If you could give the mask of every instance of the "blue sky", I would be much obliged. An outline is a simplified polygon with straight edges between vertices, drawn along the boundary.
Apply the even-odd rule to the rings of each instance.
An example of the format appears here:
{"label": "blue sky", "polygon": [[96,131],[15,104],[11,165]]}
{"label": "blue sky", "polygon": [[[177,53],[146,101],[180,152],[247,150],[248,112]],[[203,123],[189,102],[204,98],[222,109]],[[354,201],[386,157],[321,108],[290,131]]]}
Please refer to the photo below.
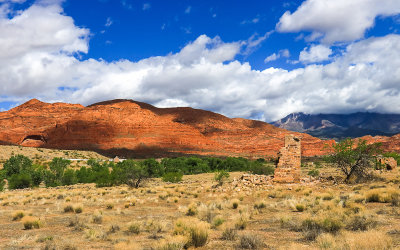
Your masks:
{"label": "blue sky", "polygon": [[[273,31],[281,15],[287,10],[294,11],[303,1],[286,2],[282,1],[245,1],[241,0],[227,1],[135,1],[90,0],[82,1],[72,1],[64,2],[64,10],[66,14],[72,16],[78,26],[89,28],[92,34],[90,41],[90,51],[82,58],[102,58],[108,61],[127,59],[135,61],[153,56],[177,52],[188,43],[195,40],[200,35],[205,34],[210,37],[219,36],[225,42],[230,42],[246,40],[253,36],[257,38],[264,36],[268,32]],[[279,50],[289,48],[298,52],[304,48],[305,44],[303,40],[295,41],[297,34],[272,34],[268,40],[264,42],[256,49],[247,55],[238,55],[237,59],[243,62],[248,60],[254,68],[262,70],[267,66],[264,62],[265,57]],[[269,64],[269,65],[293,68],[293,66],[285,63],[286,59],[282,59]]]}
{"label": "blue sky", "polygon": [[7,110],[32,98],[50,102],[72,102],[87,105],[94,102],[118,98],[127,98],[147,102],[160,107],[188,106],[210,110],[232,117],[240,117],[270,121],[278,119],[292,112],[319,113],[349,113],[359,111],[370,111],[388,113],[400,113],[400,61],[400,3],[395,0],[366,0],[244,1],[240,0],[222,1],[200,1],[76,0],[0,0],[0,69],[0,110]]}

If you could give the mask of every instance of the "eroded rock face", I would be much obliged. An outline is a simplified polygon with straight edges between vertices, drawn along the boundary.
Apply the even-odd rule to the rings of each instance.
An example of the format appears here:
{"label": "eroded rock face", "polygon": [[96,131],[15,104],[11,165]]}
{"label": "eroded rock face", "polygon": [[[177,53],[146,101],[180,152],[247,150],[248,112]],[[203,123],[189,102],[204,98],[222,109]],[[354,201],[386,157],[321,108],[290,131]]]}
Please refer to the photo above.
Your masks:
{"label": "eroded rock face", "polygon": [[5,112],[0,112],[0,144],[8,144],[61,149],[75,149],[92,150],[104,153],[110,156],[133,157],[155,157],[168,156],[176,154],[190,154],[224,156],[239,156],[254,158],[276,156],[280,148],[284,146],[283,141],[286,135],[291,134],[302,139],[302,154],[306,156],[322,155],[327,152],[326,146],[334,141],[324,141],[306,134],[290,132],[259,121],[240,119],[231,119],[212,112],[189,108],[157,108],[148,104],[129,100],[115,100],[94,104],[87,107],[77,104],[56,103],[52,104],[41,102],[35,99]]}
{"label": "eroded rock face", "polygon": [[300,168],[301,166],[301,143],[300,138],[296,137],[293,135],[285,135],[285,146],[279,151],[278,158],[279,156],[277,166],[274,173],[274,181],[281,183],[296,183],[300,182],[300,178],[301,172]]}
{"label": "eroded rock face", "polygon": [[377,161],[384,169],[389,170],[393,170],[397,168],[397,161],[392,157],[388,157],[378,156],[377,159]]}
{"label": "eroded rock face", "polygon": [[400,134],[398,134],[391,137],[381,136],[364,136],[358,139],[366,140],[368,144],[376,143],[380,143],[381,145],[381,149],[385,152],[395,152],[400,153]]}

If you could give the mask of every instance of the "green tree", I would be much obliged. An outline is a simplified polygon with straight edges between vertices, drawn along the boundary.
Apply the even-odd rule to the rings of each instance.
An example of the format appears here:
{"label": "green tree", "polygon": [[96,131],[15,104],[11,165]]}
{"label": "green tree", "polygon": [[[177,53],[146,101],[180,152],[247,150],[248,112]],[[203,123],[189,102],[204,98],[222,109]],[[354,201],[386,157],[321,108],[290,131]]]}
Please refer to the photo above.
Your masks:
{"label": "green tree", "polygon": [[142,163],[145,168],[147,168],[147,170],[149,174],[149,176],[154,177],[159,177],[163,176],[164,172],[164,169],[160,163],[153,158],[151,158],[143,161]]}
{"label": "green tree", "polygon": [[61,180],[57,179],[56,175],[51,171],[47,170],[44,170],[43,173],[43,179],[46,186],[47,187],[56,187],[62,185]]}
{"label": "green tree", "polygon": [[118,163],[113,169],[112,174],[111,172],[112,179],[114,184],[126,184],[129,186],[137,188],[139,187],[141,182],[146,179],[150,177],[147,167],[140,162],[139,162],[132,160],[125,160],[125,161]]}
{"label": "green tree", "polygon": [[53,158],[49,165],[51,170],[55,176],[57,180],[61,181],[65,170],[70,164],[71,163],[70,160],[65,159],[58,157],[54,157],[56,158]]}
{"label": "green tree", "polygon": [[72,169],[67,169],[64,173],[64,174],[62,178],[62,185],[72,185],[76,184],[78,180],[77,179],[75,171]]}
{"label": "green tree", "polygon": [[229,177],[230,176],[229,173],[223,170],[220,171],[215,173],[214,180],[217,181],[219,186],[223,185],[223,184]]}
{"label": "green tree", "polygon": [[44,172],[44,170],[42,166],[38,166],[36,167],[35,167],[34,171],[31,172],[32,184],[34,186],[38,187],[43,180]]}
{"label": "green tree", "polygon": [[367,178],[371,177],[370,171],[375,165],[376,159],[376,155],[380,153],[380,144],[370,144],[369,146],[365,140],[359,140],[355,146],[354,140],[350,139],[346,139],[333,146],[333,153],[327,157],[326,161],[333,163],[345,176],[345,181],[348,182],[354,178],[358,181],[364,180]]}
{"label": "green tree", "polygon": [[32,161],[27,157],[23,155],[14,155],[16,156],[12,156],[4,163],[4,167],[3,167],[6,177],[10,177],[15,174],[26,173],[31,173],[32,169]]}

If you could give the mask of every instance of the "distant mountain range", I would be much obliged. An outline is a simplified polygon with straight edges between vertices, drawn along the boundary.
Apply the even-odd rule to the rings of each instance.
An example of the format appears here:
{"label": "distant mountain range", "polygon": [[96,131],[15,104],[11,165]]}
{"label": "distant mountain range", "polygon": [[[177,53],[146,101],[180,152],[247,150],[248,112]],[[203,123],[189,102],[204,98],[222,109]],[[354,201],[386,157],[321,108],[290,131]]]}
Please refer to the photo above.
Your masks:
{"label": "distant mountain range", "polygon": [[352,138],[360,137],[368,135],[375,136],[391,136],[400,133],[400,114],[386,114],[363,112],[348,114],[320,114],[314,115],[306,114],[299,112],[301,113],[293,113],[277,121],[271,123],[272,125],[289,130],[299,132],[310,134],[310,135],[324,139],[333,139],[338,140],[349,137]]}

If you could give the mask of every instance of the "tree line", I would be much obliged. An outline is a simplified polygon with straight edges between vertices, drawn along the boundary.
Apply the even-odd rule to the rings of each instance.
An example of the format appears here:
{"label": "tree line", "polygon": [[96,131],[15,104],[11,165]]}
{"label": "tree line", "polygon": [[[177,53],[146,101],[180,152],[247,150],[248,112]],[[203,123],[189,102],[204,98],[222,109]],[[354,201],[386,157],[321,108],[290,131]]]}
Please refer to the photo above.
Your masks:
{"label": "tree line", "polygon": [[253,161],[244,158],[229,157],[224,159],[209,157],[205,158],[193,157],[163,158],[160,162],[152,158],[140,161],[136,160],[127,160],[116,163],[108,161],[101,161],[94,159],[90,159],[85,166],[75,169],[71,167],[71,161],[61,158],[54,158],[47,164],[34,164],[32,160],[25,156],[21,155],[16,155],[10,157],[4,164],[3,168],[0,172],[0,191],[4,188],[4,179],[8,180],[8,185],[9,189],[19,189],[39,186],[43,181],[46,187],[52,187],[70,185],[81,183],[94,183],[99,187],[105,187],[126,184],[132,187],[138,187],[145,180],[149,178],[160,177],[165,181],[174,182],[179,182],[183,175],[189,175],[205,173],[225,171],[229,172],[238,171],[247,171],[258,174],[273,174],[274,167],[267,164],[264,159],[260,159]]}

